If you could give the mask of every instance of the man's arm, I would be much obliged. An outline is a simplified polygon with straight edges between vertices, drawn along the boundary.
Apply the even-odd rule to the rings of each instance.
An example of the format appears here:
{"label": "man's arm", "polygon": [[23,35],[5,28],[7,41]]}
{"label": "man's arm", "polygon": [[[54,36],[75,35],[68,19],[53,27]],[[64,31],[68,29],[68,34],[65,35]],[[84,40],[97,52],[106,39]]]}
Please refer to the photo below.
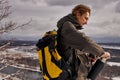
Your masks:
{"label": "man's arm", "polygon": [[102,48],[97,44],[94,42],[87,36],[83,33],[77,30],[74,25],[70,22],[65,22],[62,28],[62,29],[61,33],[63,37],[63,41],[66,42],[64,43],[74,48],[82,50],[86,52],[96,54],[94,55],[101,56],[103,53],[104,55],[104,51],[103,48]]}

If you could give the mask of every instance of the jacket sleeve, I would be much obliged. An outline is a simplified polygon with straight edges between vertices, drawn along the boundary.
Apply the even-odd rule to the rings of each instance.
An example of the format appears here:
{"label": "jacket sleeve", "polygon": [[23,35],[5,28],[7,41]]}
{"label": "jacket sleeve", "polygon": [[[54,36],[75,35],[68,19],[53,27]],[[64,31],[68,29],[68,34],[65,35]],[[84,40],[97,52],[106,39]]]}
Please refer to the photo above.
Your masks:
{"label": "jacket sleeve", "polygon": [[104,54],[104,51],[102,47],[101,47],[93,41],[87,36],[83,33],[77,30],[73,24],[70,22],[68,21],[64,23],[62,27],[61,33],[62,37],[62,40],[64,43],[65,44],[72,47],[86,52],[94,54],[98,56],[102,56],[100,55]]}

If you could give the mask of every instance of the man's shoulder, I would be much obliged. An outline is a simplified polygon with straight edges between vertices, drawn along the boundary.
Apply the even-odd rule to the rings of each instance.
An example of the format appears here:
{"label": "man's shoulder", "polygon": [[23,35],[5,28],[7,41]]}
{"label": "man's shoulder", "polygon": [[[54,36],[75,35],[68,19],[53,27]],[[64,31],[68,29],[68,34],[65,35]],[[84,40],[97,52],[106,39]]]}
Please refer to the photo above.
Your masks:
{"label": "man's shoulder", "polygon": [[63,28],[68,28],[69,26],[69,30],[71,28],[75,28],[75,26],[71,23],[73,22],[67,21],[65,22],[64,22],[63,26],[65,27]]}
{"label": "man's shoulder", "polygon": [[64,24],[71,24],[73,23],[69,21],[65,21],[67,22],[64,22]]}

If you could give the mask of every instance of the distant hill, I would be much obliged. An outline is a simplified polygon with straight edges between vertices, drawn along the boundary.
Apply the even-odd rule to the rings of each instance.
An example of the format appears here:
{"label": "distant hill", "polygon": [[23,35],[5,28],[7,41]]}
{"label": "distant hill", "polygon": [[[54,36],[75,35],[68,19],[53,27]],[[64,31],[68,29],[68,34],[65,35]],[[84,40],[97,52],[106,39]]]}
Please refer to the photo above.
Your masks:
{"label": "distant hill", "polygon": [[120,43],[120,37],[101,37],[97,38],[95,37],[91,37],[95,42],[100,43]]}
{"label": "distant hill", "polygon": [[[11,41],[11,46],[34,46],[35,45],[37,41],[29,41],[17,40],[13,40],[15,41]],[[7,43],[7,40],[2,40],[1,42],[0,40],[0,45],[5,45],[3,44]]]}

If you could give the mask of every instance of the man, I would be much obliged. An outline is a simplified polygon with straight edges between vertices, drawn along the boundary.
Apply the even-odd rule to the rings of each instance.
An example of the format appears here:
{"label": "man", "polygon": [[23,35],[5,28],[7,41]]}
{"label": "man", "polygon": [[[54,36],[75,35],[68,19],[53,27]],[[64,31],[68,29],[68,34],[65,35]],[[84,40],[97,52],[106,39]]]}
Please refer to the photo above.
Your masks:
{"label": "man", "polygon": [[[79,70],[79,66],[81,63],[81,61],[78,61],[79,56],[80,52],[84,54],[85,53],[92,53],[94,55],[104,58],[104,60],[108,59],[110,58],[110,54],[109,52],[105,52],[102,47],[101,47],[87,36],[83,33],[79,31],[79,30],[83,29],[83,25],[86,25],[89,19],[91,11],[89,7],[85,5],[80,4],[80,5],[75,6],[72,11],[72,13],[65,16],[58,21],[57,25],[59,32],[58,40],[59,38],[58,44],[59,48],[58,46],[58,51],[59,51],[61,56],[65,59],[66,63],[68,60],[69,62],[72,55],[73,57],[75,53],[76,60],[75,58],[74,60],[76,61],[72,62],[71,68],[72,66],[73,68],[72,73],[75,73],[73,74],[72,74],[72,78],[74,77],[74,79],[69,79],[70,80],[81,80],[77,77],[79,77],[79,73],[78,75]],[[72,59],[71,61],[73,61]],[[76,63],[77,61],[77,65]]]}

